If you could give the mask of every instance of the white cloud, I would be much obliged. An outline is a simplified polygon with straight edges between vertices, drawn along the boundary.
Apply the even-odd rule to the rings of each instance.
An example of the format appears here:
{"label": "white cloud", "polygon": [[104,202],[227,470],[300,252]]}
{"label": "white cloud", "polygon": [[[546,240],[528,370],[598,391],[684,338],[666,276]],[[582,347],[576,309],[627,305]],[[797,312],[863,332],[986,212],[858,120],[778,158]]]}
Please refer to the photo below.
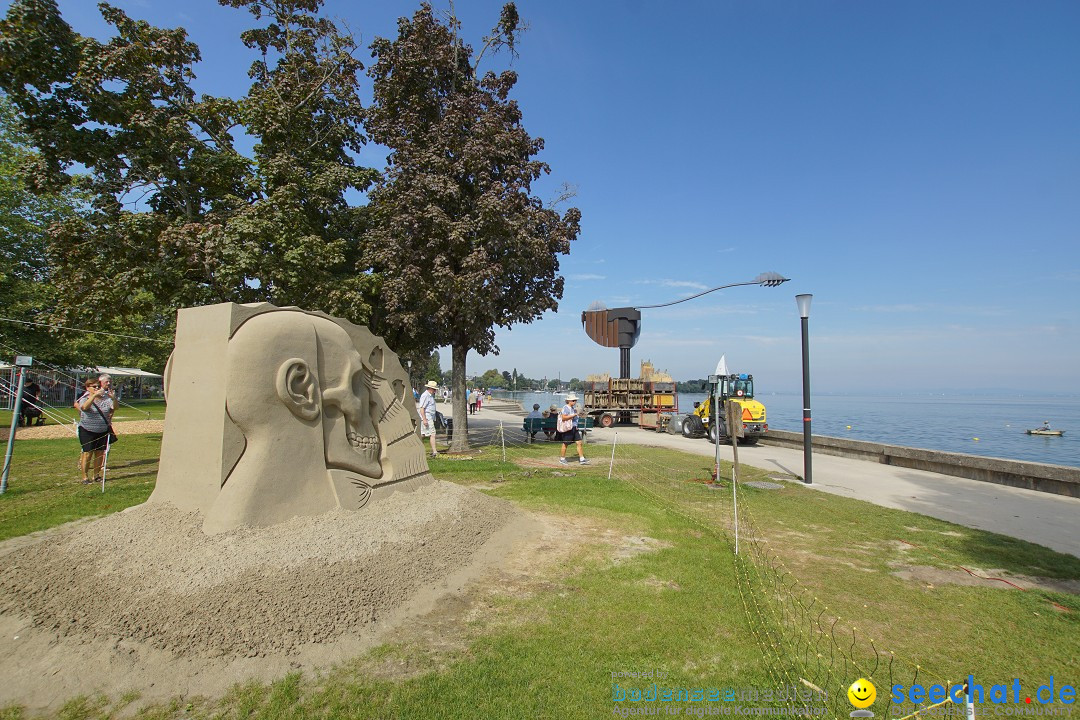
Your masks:
{"label": "white cloud", "polygon": [[709,286],[696,282],[683,280],[663,279],[643,279],[635,281],[635,284],[655,285],[663,287],[680,288],[687,288],[697,290],[706,290]]}
{"label": "white cloud", "polygon": [[568,279],[574,281],[582,281],[605,280],[606,276],[588,273],[583,273],[581,274],[576,274],[568,276]]}

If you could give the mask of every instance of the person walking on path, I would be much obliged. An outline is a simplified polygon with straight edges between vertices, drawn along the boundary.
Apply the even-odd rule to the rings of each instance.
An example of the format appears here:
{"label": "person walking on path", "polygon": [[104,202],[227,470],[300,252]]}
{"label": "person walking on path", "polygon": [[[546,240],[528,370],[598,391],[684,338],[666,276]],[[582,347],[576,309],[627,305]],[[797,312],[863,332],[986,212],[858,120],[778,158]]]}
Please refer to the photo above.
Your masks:
{"label": "person walking on path", "polygon": [[477,405],[478,391],[474,388],[468,395],[469,410],[469,414],[475,414],[477,409]]}
{"label": "person walking on path", "polygon": [[576,443],[579,457],[579,463],[583,465],[588,462],[584,456],[581,433],[578,427],[578,416],[576,408],[577,397],[575,393],[569,393],[566,397],[566,403],[560,412],[557,424],[556,438],[562,442],[560,458],[560,464],[568,464],[566,456],[567,446],[572,442]]}
{"label": "person walking on path", "polygon": [[[109,419],[113,411],[112,401],[107,395],[107,390],[101,388],[100,381],[87,379],[84,384],[85,391],[76,402],[75,406],[80,412],[80,419],[77,430],[82,448],[79,463],[83,484],[100,481],[103,471],[104,452],[108,441],[109,431]],[[95,472],[93,480],[89,478],[91,469]]]}
{"label": "person walking on path", "polygon": [[437,453],[435,435],[435,421],[436,405],[434,394],[438,384],[433,380],[426,383],[425,391],[421,394],[418,406],[420,418],[422,422],[421,431],[421,436],[429,438],[431,450],[431,457],[438,457]]}

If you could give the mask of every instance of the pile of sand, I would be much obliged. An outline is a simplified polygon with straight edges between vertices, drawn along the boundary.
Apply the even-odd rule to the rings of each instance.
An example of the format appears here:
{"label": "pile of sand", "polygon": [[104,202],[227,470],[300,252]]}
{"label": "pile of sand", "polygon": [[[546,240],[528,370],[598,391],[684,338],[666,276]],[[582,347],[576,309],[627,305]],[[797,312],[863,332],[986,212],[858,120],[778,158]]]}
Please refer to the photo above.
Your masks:
{"label": "pile of sand", "polygon": [[507,523],[518,514],[509,503],[443,481],[409,493],[396,493],[360,512],[339,511],[260,529],[242,529],[209,537],[201,532],[201,516],[160,504],[143,505],[91,522],[64,527],[30,542],[12,542],[0,547],[0,673],[8,679],[0,688],[0,699],[44,708],[73,693],[123,690],[130,685],[116,684],[116,673],[139,672],[124,679],[143,691],[155,685],[152,695],[219,691],[244,677],[343,658],[394,625],[435,600],[453,574],[462,583],[463,569],[481,554],[490,561],[493,545],[508,545]]}

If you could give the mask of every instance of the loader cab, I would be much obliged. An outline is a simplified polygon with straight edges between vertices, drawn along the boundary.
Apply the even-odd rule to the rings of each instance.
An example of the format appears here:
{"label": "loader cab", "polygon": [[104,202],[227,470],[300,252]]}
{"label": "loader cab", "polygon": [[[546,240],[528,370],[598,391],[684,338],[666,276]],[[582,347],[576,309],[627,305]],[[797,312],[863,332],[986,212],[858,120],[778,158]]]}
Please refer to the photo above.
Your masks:
{"label": "loader cab", "polygon": [[754,398],[753,380],[753,376],[749,374],[732,374],[721,379],[720,394],[721,398],[750,399]]}

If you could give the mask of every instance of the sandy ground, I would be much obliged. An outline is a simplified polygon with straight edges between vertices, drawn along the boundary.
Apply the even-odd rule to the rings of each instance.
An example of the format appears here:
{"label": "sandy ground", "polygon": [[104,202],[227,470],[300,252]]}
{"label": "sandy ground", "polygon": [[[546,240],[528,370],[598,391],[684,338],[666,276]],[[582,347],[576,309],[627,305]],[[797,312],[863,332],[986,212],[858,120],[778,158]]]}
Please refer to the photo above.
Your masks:
{"label": "sandy ground", "polygon": [[32,710],[56,711],[64,701],[78,694],[139,692],[144,701],[172,696],[221,695],[234,683],[253,678],[272,679],[296,669],[319,667],[353,657],[378,643],[389,632],[437,606],[439,599],[500,566],[509,550],[539,532],[539,526],[508,503],[450,483],[438,482],[411,493],[397,493],[361,512],[335,512],[260,529],[247,528],[208,537],[201,532],[199,516],[164,505],[142,505],[90,522],[80,522],[0,544],[0,691],[0,704],[20,703]]}
{"label": "sandy ground", "polygon": [[[25,439],[48,439],[71,438],[77,437],[75,427],[69,424],[49,424],[41,426],[19,427],[16,433],[16,440]],[[147,434],[162,433],[164,429],[164,420],[126,420],[119,416],[114,419],[113,427],[117,435],[134,434]],[[7,440],[11,428],[1,428],[0,433],[0,440]]]}

